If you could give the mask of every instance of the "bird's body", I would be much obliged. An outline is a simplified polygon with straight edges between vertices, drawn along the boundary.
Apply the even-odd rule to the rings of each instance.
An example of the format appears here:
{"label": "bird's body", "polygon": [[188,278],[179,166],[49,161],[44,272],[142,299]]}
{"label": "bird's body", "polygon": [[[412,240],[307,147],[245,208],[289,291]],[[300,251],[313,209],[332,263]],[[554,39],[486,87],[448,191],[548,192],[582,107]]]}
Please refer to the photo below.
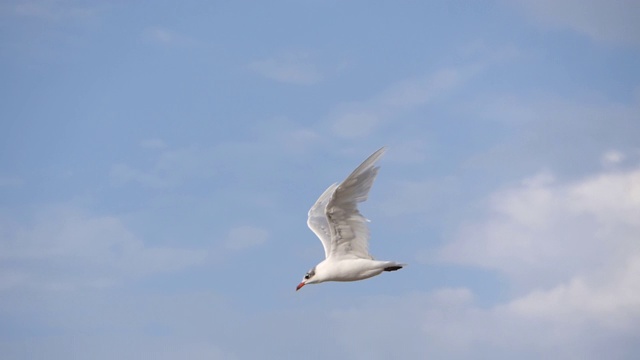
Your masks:
{"label": "bird's body", "polygon": [[390,261],[377,261],[368,252],[369,231],[367,225],[368,220],[363,217],[358,210],[357,204],[366,200],[379,168],[374,165],[386,150],[382,147],[368,158],[341,183],[331,185],[320,197],[308,212],[308,225],[321,241],[325,251],[325,259],[309,271],[298,286],[296,291],[305,285],[330,281],[352,281],[363,280],[378,275],[384,271],[395,271],[406,265]]}
{"label": "bird's body", "polygon": [[316,265],[316,275],[321,274],[323,279],[317,282],[330,281],[339,281],[343,282],[363,280],[381,274],[383,271],[388,270],[400,265],[392,261],[380,261],[369,259],[356,258],[348,259],[337,259],[329,258]]}

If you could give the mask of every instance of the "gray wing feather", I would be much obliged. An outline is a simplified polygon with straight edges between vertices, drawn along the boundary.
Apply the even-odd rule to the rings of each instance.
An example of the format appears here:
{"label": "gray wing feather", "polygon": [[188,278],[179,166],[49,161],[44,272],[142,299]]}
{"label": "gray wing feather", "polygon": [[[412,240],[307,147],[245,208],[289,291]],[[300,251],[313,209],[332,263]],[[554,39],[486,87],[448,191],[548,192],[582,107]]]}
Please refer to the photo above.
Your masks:
{"label": "gray wing feather", "polygon": [[338,185],[337,183],[334,183],[325,190],[308,212],[308,216],[307,225],[316,235],[322,243],[325,253],[325,257],[329,256],[331,249],[331,237],[330,228],[325,211],[327,205],[331,199],[334,192]]}
{"label": "gray wing feather", "polygon": [[[369,237],[368,220],[362,216],[358,209],[357,204],[366,200],[369,192],[378,173],[379,167],[374,166],[387,149],[383,147],[374,153],[357,168],[333,191],[325,210],[326,218],[329,224],[331,239],[331,247],[325,255],[339,257],[352,257],[373,259],[368,250]],[[327,251],[327,245],[324,250]]]}

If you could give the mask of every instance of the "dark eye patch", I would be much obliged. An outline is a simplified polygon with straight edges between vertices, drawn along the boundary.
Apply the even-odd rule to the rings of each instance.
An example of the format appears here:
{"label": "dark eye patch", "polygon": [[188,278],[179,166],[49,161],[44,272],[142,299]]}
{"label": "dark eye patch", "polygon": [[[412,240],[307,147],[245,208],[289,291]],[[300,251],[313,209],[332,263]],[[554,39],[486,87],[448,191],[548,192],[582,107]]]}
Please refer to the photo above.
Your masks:
{"label": "dark eye patch", "polygon": [[307,280],[314,276],[315,274],[315,267],[314,267],[305,274],[304,279]]}

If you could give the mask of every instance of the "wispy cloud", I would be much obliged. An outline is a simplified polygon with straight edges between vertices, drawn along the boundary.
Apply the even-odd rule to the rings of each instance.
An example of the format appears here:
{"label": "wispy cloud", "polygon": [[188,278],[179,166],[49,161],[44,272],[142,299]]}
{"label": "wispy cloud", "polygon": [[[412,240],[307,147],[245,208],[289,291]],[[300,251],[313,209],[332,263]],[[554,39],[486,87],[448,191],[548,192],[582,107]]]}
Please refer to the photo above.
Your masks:
{"label": "wispy cloud", "polygon": [[549,26],[561,28],[567,28],[586,35],[597,41],[632,44],[636,46],[640,45],[640,3],[632,0],[563,0],[559,1],[549,0],[521,0],[516,2],[542,23]]}
{"label": "wispy cloud", "polygon": [[476,70],[475,66],[469,67],[445,68],[427,76],[417,77],[399,81],[372,98],[364,101],[341,104],[328,118],[333,132],[340,137],[351,138],[366,137],[388,122],[395,118],[404,111],[429,103],[453,90],[469,78]]}
{"label": "wispy cloud", "polygon": [[602,155],[601,160],[602,164],[606,166],[613,166],[619,164],[623,162],[625,158],[625,155],[621,152],[617,150],[610,150],[608,151],[607,151]]}
{"label": "wispy cloud", "polygon": [[116,185],[123,185],[129,183],[136,183],[153,188],[161,188],[170,186],[172,182],[169,178],[154,172],[145,171],[137,169],[125,164],[116,164],[111,167],[110,175],[112,182]]}
{"label": "wispy cloud", "polygon": [[[550,168],[555,171],[582,173],[587,170],[592,170],[600,164],[591,160],[602,157],[604,153],[612,149],[624,153],[637,152],[637,139],[640,135],[640,102],[637,98],[627,102],[618,102],[589,98],[579,97],[567,99],[561,96],[533,95],[526,98],[513,96],[495,96],[490,99],[480,99],[470,110],[478,117],[495,122],[501,122],[509,135],[503,142],[495,142],[492,148],[469,159],[468,165],[472,167],[488,167],[505,172],[519,172],[518,176],[543,168]],[[567,139],[571,139],[571,146],[566,146]]]}
{"label": "wispy cloud", "polygon": [[311,85],[320,82],[323,77],[315,64],[310,54],[302,52],[289,52],[276,56],[251,62],[248,66],[250,69],[265,77],[280,82],[301,85]]}
{"label": "wispy cloud", "polygon": [[167,148],[167,144],[161,139],[157,138],[149,138],[151,139],[146,139],[140,142],[140,145],[142,148],[154,150],[159,150]]}
{"label": "wispy cloud", "polygon": [[199,42],[187,36],[186,36],[166,27],[155,26],[153,27],[149,27],[144,30],[142,34],[143,39],[151,42],[160,44],[168,46],[190,46],[195,45]]}
{"label": "wispy cloud", "polygon": [[167,148],[165,143],[158,139],[144,140],[140,145],[141,148],[159,150],[151,166],[144,169],[137,168],[130,165],[121,163],[113,165],[110,172],[111,181],[116,185],[122,185],[130,183],[137,183],[141,185],[153,188],[163,188],[177,185],[187,179],[195,177],[204,177],[211,176],[215,171],[214,164],[217,158],[215,155],[215,149],[192,146],[181,148]]}
{"label": "wispy cloud", "polygon": [[428,214],[434,212],[441,212],[446,206],[446,202],[452,202],[459,190],[459,180],[451,176],[439,179],[416,181],[401,181],[394,184],[393,196],[383,201],[381,208],[383,212],[389,216],[399,216],[417,213],[422,214]]}
{"label": "wispy cloud", "polygon": [[226,239],[225,244],[228,249],[235,250],[243,250],[264,244],[268,240],[269,234],[267,230],[253,226],[245,225],[232,228],[229,232]]}
{"label": "wispy cloud", "polygon": [[336,136],[347,138],[363,138],[373,134],[391,124],[396,124],[404,119],[405,115],[424,106],[446,101],[454,97],[456,93],[463,89],[479,75],[485,71],[500,64],[512,61],[520,56],[520,51],[512,46],[496,47],[490,47],[481,41],[476,41],[460,47],[457,51],[457,56],[467,61],[453,65],[440,67],[427,73],[419,74],[391,83],[376,94],[363,100],[339,103],[327,117],[328,125]]}
{"label": "wispy cloud", "polygon": [[258,124],[254,129],[255,136],[250,139],[218,142],[207,146],[202,146],[194,144],[180,147],[169,146],[160,138],[151,138],[143,140],[137,145],[151,157],[145,164],[135,164],[120,162],[112,165],[109,174],[112,184],[118,186],[136,184],[152,188],[166,188],[180,185],[189,180],[209,178],[228,179],[231,173],[237,174],[254,171],[256,167],[261,168],[267,165],[263,162],[256,162],[256,156],[264,156],[266,161],[281,161],[284,154],[286,157],[301,158],[311,149],[323,142],[323,138],[318,132],[287,120],[277,119]]}
{"label": "wispy cloud", "polygon": [[75,206],[62,205],[50,207],[41,211],[33,220],[31,225],[14,226],[6,231],[5,237],[0,244],[0,257],[7,266],[5,275],[0,282],[4,288],[10,286],[45,287],[51,289],[69,289],[79,287],[104,287],[152,274],[177,271],[203,262],[207,255],[207,250],[174,248],[159,246],[148,246],[137,236],[116,216],[104,215],[93,215]]}
{"label": "wispy cloud", "polygon": [[93,18],[97,12],[96,8],[86,6],[83,2],[68,0],[29,0],[27,1],[20,1],[16,2],[13,9],[15,14],[19,16],[35,18],[51,21],[86,20]]}
{"label": "wispy cloud", "polygon": [[1,176],[0,174],[0,188],[3,187],[18,187],[22,185],[23,184],[23,180],[19,177],[15,176]]}

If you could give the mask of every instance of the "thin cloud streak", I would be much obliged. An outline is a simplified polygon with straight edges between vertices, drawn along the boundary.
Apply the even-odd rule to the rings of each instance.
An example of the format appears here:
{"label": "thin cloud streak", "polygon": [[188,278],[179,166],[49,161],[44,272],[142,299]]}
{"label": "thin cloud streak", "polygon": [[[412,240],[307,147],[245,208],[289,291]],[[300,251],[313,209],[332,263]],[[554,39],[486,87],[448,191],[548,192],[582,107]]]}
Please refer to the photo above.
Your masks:
{"label": "thin cloud streak", "polygon": [[187,36],[180,34],[173,30],[163,27],[155,26],[153,27],[149,27],[144,30],[142,34],[143,39],[151,42],[167,46],[191,46],[199,44],[197,41]]}
{"label": "thin cloud streak", "polygon": [[262,245],[267,241],[269,234],[267,230],[252,226],[245,225],[232,228],[229,232],[225,243],[227,248],[231,250],[243,250]]}
{"label": "thin cloud streak", "polygon": [[634,46],[640,46],[640,24],[637,20],[640,16],[640,3],[632,0],[520,0],[515,3],[545,26],[560,28],[567,28],[586,35],[596,41],[618,44],[626,44]]}
{"label": "thin cloud streak", "polygon": [[189,267],[202,264],[208,255],[207,251],[202,249],[186,249],[161,246],[150,246],[129,230],[118,217],[105,215],[92,215],[80,208],[68,205],[53,206],[36,217],[32,226],[21,226],[11,229],[0,244],[0,257],[7,265],[8,274],[15,274],[3,279],[4,287],[69,288],[98,287],[109,286],[155,274],[179,271]]}
{"label": "thin cloud streak", "polygon": [[312,85],[321,82],[323,77],[309,54],[301,52],[290,52],[274,57],[254,61],[248,64],[248,68],[253,71],[265,77],[278,82],[300,85]]}
{"label": "thin cloud streak", "polygon": [[87,7],[83,3],[75,1],[53,0],[28,0],[26,1],[18,1],[13,7],[14,13],[19,16],[34,18],[50,21],[60,22],[65,21],[85,21],[94,18],[98,12],[97,8]]}
{"label": "thin cloud streak", "polygon": [[403,112],[434,102],[447,97],[458,88],[480,71],[485,65],[479,63],[470,66],[452,67],[444,68],[426,76],[419,76],[394,83],[377,95],[367,100],[340,104],[328,117],[328,122],[331,129],[336,136],[344,138],[363,138],[371,135],[390,123],[397,123],[400,116]]}

